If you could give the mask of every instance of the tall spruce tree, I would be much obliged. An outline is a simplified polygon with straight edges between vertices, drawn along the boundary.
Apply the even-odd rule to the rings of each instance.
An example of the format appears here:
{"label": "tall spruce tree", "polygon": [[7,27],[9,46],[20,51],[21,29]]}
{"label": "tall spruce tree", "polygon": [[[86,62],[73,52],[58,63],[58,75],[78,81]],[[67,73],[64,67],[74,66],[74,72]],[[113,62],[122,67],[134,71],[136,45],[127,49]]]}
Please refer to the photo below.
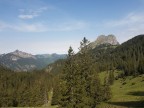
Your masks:
{"label": "tall spruce tree", "polygon": [[78,57],[79,55],[78,63],[79,68],[78,66],[78,68],[79,72],[78,70],[79,75],[78,77],[80,78],[79,83],[80,87],[79,90],[80,94],[78,95],[80,95],[79,104],[77,104],[77,107],[84,108],[82,107],[91,108],[95,108],[97,104],[101,101],[102,101],[102,96],[103,98],[102,91],[102,87],[100,83],[99,76],[98,78],[98,73],[96,71],[94,67],[95,63],[92,57],[93,57],[89,51],[89,46],[88,48],[89,41],[84,37],[82,41],[81,43],[80,41],[80,51]]}
{"label": "tall spruce tree", "polygon": [[61,78],[60,83],[60,99],[59,101],[60,107],[65,108],[73,108],[75,103],[74,102],[74,90],[75,84],[74,86],[75,78],[75,73],[74,62],[73,58],[74,52],[71,46],[70,45],[68,52],[68,57],[66,62],[65,63],[65,64]]}

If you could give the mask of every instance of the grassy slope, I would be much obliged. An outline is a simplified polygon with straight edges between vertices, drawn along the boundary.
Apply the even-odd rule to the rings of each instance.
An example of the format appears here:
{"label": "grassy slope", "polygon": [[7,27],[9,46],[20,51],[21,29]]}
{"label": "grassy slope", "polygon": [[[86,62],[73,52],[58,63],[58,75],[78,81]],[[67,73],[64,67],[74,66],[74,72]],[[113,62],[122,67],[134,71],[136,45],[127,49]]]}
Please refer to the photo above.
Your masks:
{"label": "grassy slope", "polygon": [[[133,78],[135,77],[130,76],[125,79],[121,79],[115,80],[115,81],[114,85],[111,86],[112,94],[112,99],[107,102],[103,103],[102,102],[100,106],[99,104],[99,108],[130,108],[128,107],[133,108],[144,108],[144,75],[140,75],[140,76]],[[106,72],[102,72],[101,74],[100,72],[100,78],[103,79],[104,79],[104,78],[106,74]]]}

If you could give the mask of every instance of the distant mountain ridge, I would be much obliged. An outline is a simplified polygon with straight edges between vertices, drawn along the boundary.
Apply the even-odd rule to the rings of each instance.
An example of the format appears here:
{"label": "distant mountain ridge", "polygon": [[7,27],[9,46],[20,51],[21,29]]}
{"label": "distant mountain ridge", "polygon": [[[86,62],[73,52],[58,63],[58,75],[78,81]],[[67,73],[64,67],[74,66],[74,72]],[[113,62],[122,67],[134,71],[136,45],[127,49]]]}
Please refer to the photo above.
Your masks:
{"label": "distant mountain ridge", "polygon": [[20,51],[18,50],[14,50],[16,51],[9,53],[19,57],[26,58],[35,58],[35,56],[31,54]]}
{"label": "distant mountain ridge", "polygon": [[16,51],[5,54],[0,55],[0,65],[2,65],[15,71],[29,71],[35,69],[41,69],[48,65],[49,64],[55,62],[55,61],[60,59],[64,59],[66,58],[66,54],[44,54],[34,55],[24,52],[17,50]]}

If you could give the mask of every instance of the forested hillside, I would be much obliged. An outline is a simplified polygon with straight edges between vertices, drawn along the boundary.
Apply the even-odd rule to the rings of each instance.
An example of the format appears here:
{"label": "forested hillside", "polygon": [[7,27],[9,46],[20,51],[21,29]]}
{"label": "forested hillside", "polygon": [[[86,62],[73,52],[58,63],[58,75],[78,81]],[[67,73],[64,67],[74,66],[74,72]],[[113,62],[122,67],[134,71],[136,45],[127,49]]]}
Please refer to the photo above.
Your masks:
{"label": "forested hillside", "polygon": [[[114,84],[116,78],[117,79],[122,78],[126,78],[131,75],[132,76],[136,77],[144,72],[143,68],[144,64],[144,37],[143,35],[139,35],[128,41],[120,45],[102,44],[92,49],[88,46],[86,38],[84,38],[82,42],[80,44],[80,51],[76,54],[73,53],[73,48],[72,50],[71,46],[68,52],[68,59],[65,61],[60,62],[56,62],[56,64],[51,65],[51,72],[55,72],[55,70],[59,70],[59,74],[56,80],[57,84],[54,86],[53,105],[59,105],[64,108],[70,107],[82,107],[86,106],[92,108],[93,108],[99,104],[100,102],[105,101],[111,98],[110,86]],[[108,72],[107,73],[104,79],[102,79],[104,83],[99,82],[99,73],[103,72],[104,71]],[[120,69],[120,73],[118,73],[115,77],[115,71]],[[93,100],[95,101],[93,104]],[[94,92],[97,91],[97,93]],[[92,82],[94,81],[95,83]]]}
{"label": "forested hillside", "polygon": [[17,73],[2,67],[0,67],[0,107],[26,107],[42,106],[43,104],[47,104],[49,100],[48,97],[48,93],[52,88],[53,81],[52,80],[52,75],[43,71],[25,72]]}
{"label": "forested hillside", "polygon": [[143,74],[144,70],[144,35],[141,35],[137,36],[120,45],[115,48],[115,46],[108,45],[106,48],[106,45],[102,45],[104,46],[101,48],[98,47],[91,51],[93,54],[98,65],[100,71],[104,71],[114,69],[118,69],[123,71],[122,75],[126,76],[130,75],[134,75]]}
{"label": "forested hillside", "polygon": [[124,70],[124,74],[127,75],[131,75],[144,74],[144,35],[141,35],[137,36],[130,40],[124,43],[120,46],[114,51],[113,52],[113,57],[112,55],[113,59],[112,58],[114,65],[116,65],[116,68],[119,69]]}

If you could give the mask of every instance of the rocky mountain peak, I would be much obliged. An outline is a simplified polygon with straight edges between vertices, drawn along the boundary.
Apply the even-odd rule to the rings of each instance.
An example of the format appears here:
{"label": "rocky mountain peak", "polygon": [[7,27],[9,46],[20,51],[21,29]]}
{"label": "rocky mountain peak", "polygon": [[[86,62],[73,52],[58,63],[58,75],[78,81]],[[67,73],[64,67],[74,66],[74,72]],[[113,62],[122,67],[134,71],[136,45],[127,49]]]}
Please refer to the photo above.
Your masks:
{"label": "rocky mountain peak", "polygon": [[17,50],[14,50],[16,51],[9,53],[19,57],[26,58],[35,58],[34,55],[27,53]]}
{"label": "rocky mountain peak", "polygon": [[97,40],[95,41],[97,45],[104,44],[118,45],[119,43],[114,35],[110,35],[106,36],[104,35],[100,35],[102,36],[98,36]]}
{"label": "rocky mountain peak", "polygon": [[89,45],[93,48],[94,48],[99,45],[104,44],[118,45],[119,45],[119,43],[114,35],[110,35],[106,36],[105,35],[101,35],[97,37],[99,38],[95,39],[97,40],[93,42]]}

